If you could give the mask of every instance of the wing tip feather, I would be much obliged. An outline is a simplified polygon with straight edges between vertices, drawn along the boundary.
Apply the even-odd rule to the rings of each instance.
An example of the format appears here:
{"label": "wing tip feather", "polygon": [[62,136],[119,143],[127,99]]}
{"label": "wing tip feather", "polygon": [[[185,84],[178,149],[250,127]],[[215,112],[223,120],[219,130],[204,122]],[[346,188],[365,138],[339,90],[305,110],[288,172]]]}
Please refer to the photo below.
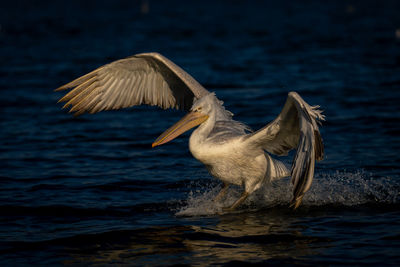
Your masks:
{"label": "wing tip feather", "polygon": [[53,90],[55,92],[63,91],[64,90],[68,89],[68,87],[64,87],[66,86],[65,85],[61,86]]}
{"label": "wing tip feather", "polygon": [[324,156],[324,147],[323,140],[319,131],[318,130],[314,130],[315,146],[315,158],[318,162],[319,161],[323,160]]}
{"label": "wing tip feather", "polygon": [[291,209],[292,207],[294,211],[295,210],[299,207],[302,202],[302,200],[304,196],[305,195],[300,195],[302,196],[294,197],[293,198],[289,206]]}

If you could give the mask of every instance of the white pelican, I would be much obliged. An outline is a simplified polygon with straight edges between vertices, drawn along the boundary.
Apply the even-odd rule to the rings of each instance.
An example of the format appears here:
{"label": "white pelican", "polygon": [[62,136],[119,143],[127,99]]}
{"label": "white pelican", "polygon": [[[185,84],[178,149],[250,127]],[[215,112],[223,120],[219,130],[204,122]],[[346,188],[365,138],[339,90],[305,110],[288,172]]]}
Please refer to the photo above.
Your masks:
{"label": "white pelican", "polygon": [[[252,133],[247,126],[232,119],[233,114],[225,109],[222,101],[218,100],[214,93],[210,93],[185,71],[163,56],[157,53],[142,53],[104,65],[89,73],[60,87],[56,91],[72,88],[59,102],[67,102],[63,108],[71,106],[70,111],[78,115],[86,112],[90,113],[123,108],[144,104],[156,105],[162,108],[177,108],[190,112],[158,137],[152,145],[154,147],[169,142],[184,132],[199,125],[189,138],[189,147],[192,155],[206,166],[211,175],[221,180],[225,185],[215,199],[220,200],[225,194],[230,184],[243,186],[244,190],[240,198],[229,207],[223,210],[233,210],[265,182],[292,175],[293,191],[292,207],[297,208],[300,204],[304,195],[310,187],[314,175],[315,161],[323,159],[323,145],[317,122],[325,119],[318,106],[310,106],[295,92],[290,92],[283,109],[276,119],[259,130]],[[267,152],[277,155],[286,155],[292,148],[297,150],[290,172],[283,163],[271,157]]]}

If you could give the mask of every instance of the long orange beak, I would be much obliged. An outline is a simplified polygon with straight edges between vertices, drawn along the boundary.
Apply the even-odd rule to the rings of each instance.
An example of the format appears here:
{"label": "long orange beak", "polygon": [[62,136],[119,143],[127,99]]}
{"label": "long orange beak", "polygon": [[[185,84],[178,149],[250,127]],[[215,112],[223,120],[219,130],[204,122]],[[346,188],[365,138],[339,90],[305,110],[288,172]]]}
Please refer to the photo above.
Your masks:
{"label": "long orange beak", "polygon": [[190,112],[180,120],[168,129],[163,133],[153,142],[152,147],[158,146],[168,142],[174,139],[183,133],[192,128],[202,123],[207,120],[209,116],[207,115],[202,114],[199,112]]}

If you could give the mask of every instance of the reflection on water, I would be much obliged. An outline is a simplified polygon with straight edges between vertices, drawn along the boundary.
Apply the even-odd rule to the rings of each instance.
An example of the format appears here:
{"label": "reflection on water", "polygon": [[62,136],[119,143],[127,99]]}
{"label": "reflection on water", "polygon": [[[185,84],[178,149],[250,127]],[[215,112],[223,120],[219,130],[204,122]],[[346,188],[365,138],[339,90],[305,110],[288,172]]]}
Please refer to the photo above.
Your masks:
{"label": "reflection on water", "polygon": [[[72,257],[63,263],[68,264],[81,262],[106,263],[165,264],[192,263],[215,264],[236,261],[255,262],[266,261],[273,258],[297,259],[306,256],[318,254],[319,249],[330,245],[328,239],[303,235],[305,225],[297,224],[296,218],[289,215],[289,211],[272,210],[247,213],[221,216],[218,223],[210,225],[210,227],[191,225],[187,226],[155,227],[146,229],[105,234],[82,239],[87,240],[77,249],[66,249]],[[156,262],[161,254],[165,262]]]}
{"label": "reflection on water", "polygon": [[185,240],[186,246],[191,248],[193,254],[193,258],[199,260],[199,262],[205,261],[208,263],[218,263],[234,261],[257,262],[274,258],[295,258],[314,254],[318,253],[310,246],[312,242],[314,247],[316,242],[316,237],[305,236],[299,231],[300,227],[291,224],[295,221],[290,216],[272,211],[273,212],[262,212],[234,215],[230,215],[222,216],[220,222],[211,228],[197,227],[193,227],[193,230],[201,236],[205,236],[207,238],[191,239]]}

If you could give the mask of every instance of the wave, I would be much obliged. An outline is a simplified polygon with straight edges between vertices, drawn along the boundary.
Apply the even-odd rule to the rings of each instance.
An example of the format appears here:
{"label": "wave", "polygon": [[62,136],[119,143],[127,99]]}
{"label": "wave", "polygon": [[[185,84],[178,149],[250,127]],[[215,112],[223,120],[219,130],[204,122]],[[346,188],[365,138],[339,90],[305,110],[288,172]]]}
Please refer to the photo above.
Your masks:
{"label": "wave", "polygon": [[[370,204],[400,204],[400,184],[398,179],[387,177],[376,177],[372,174],[361,170],[350,172],[344,170],[319,174],[315,176],[311,189],[307,192],[300,207],[341,206],[345,206],[349,207]],[[222,207],[231,205],[240,195],[243,189],[238,187],[232,186],[222,202],[215,202],[213,201],[222,186],[214,186],[204,186],[199,190],[189,192],[188,197],[185,204],[178,209],[176,213],[177,216],[203,216],[219,214],[222,212]],[[282,207],[288,207],[290,201],[292,197],[292,186],[290,182],[290,178],[287,178],[265,184],[263,187],[251,195],[238,210],[237,212],[267,208]]]}

